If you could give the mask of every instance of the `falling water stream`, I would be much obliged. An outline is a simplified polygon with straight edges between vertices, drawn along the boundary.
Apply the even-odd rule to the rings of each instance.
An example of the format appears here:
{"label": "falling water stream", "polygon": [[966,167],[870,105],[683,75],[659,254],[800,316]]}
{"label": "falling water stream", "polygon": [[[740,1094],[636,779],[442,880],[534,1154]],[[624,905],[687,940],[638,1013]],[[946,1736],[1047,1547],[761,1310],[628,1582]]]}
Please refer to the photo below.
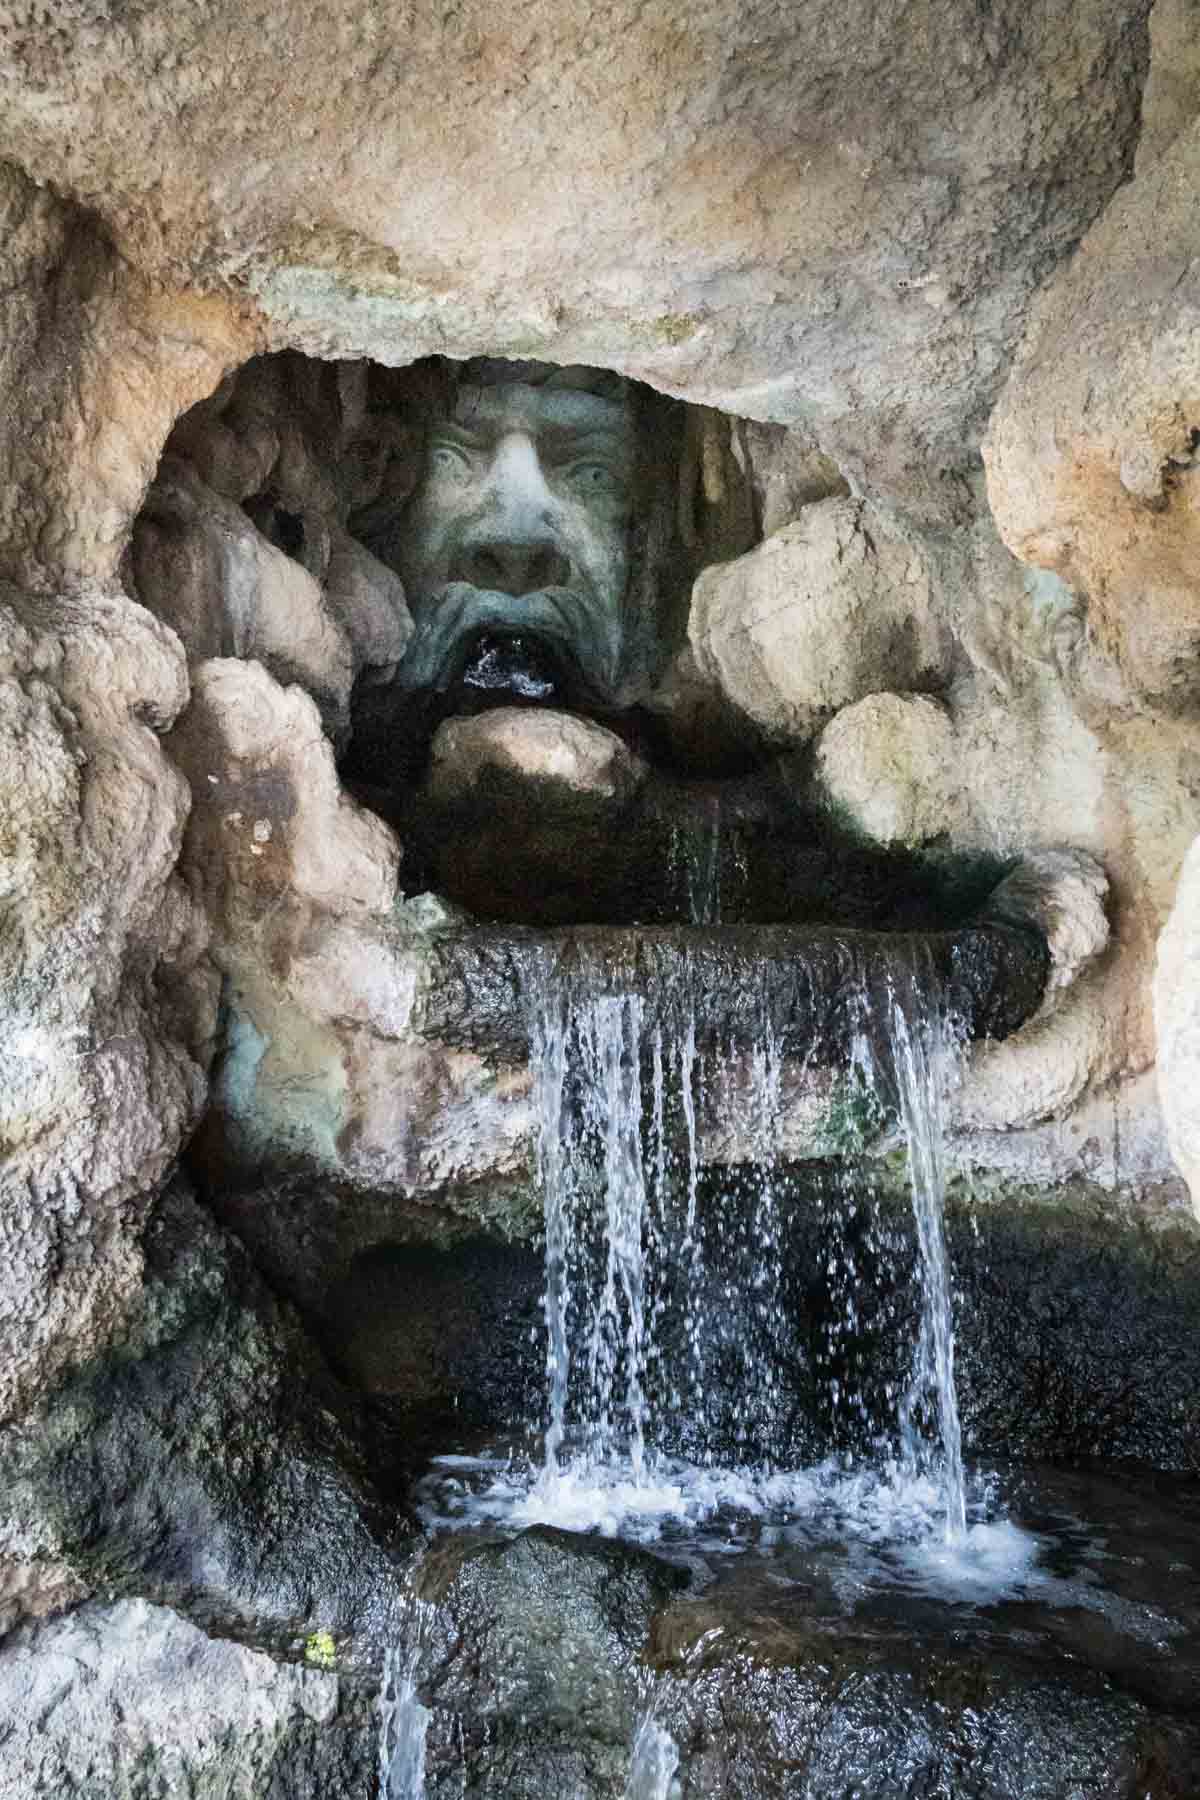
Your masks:
{"label": "falling water stream", "polygon": [[[686,992],[671,1018],[649,1023],[643,998],[626,987],[549,977],[537,995],[532,1030],[545,1234],[546,1412],[530,1453],[439,1457],[417,1494],[427,1526],[515,1529],[544,1524],[670,1546],[685,1539],[705,1553],[738,1543],[748,1522],[767,1545],[780,1530],[837,1536],[891,1557],[900,1577],[955,1593],[1004,1584],[1033,1555],[1032,1540],[1003,1522],[968,1521],[968,1494],[955,1389],[952,1287],[942,1215],[945,1189],[942,1097],[955,1064],[957,1039],[929,985],[902,967],[883,996],[858,995],[847,1082],[896,1116],[906,1151],[917,1251],[918,1321],[907,1377],[899,1384],[890,1439],[867,1458],[794,1459],[784,1347],[799,1328],[782,1278],[789,1221],[782,1179],[785,1068],[768,1008],[747,997],[753,1027],[735,1043],[700,1043]],[[419,1618],[389,1665],[384,1693],[384,1800],[421,1800],[428,1715],[417,1696]],[[679,1762],[677,1747],[649,1705],[641,1713],[631,1746],[625,1800],[669,1800]],[[737,1145],[742,1174],[735,1189],[705,1187],[707,1131]],[[854,1258],[837,1244],[837,1214],[826,1221],[844,1265],[843,1317],[830,1330],[842,1343],[858,1337]],[[907,1269],[912,1249],[881,1231],[878,1247]],[[838,1403],[867,1415],[862,1399],[839,1393]]]}
{"label": "falling water stream", "polygon": [[[634,992],[548,978],[537,997],[532,1028],[545,1228],[546,1413],[540,1456],[481,1460],[468,1496],[445,1516],[433,1487],[425,1494],[428,1522],[544,1523],[649,1539],[732,1511],[759,1516],[845,1511],[871,1538],[941,1536],[951,1547],[967,1540],[967,1488],[954,1380],[952,1288],[942,1216],[945,1185],[942,1096],[955,1064],[957,1039],[931,985],[902,966],[883,997],[860,993],[849,1081],[890,1099],[906,1144],[916,1241],[919,1318],[908,1377],[900,1384],[890,1447],[878,1441],[870,1463],[797,1464],[788,1425],[790,1397],[781,1349],[797,1331],[782,1275],[789,1220],[781,1189],[784,1069],[775,1022],[762,1004],[742,1042],[699,1045],[686,993],[671,1021],[648,1024],[643,1000]],[[714,1122],[733,1141],[744,1172],[736,1195],[701,1195],[706,1136]],[[858,1296],[851,1262],[833,1335],[856,1336]],[[866,1415],[862,1399],[839,1391],[838,1404]],[[454,1482],[462,1485],[465,1463],[454,1457]]]}

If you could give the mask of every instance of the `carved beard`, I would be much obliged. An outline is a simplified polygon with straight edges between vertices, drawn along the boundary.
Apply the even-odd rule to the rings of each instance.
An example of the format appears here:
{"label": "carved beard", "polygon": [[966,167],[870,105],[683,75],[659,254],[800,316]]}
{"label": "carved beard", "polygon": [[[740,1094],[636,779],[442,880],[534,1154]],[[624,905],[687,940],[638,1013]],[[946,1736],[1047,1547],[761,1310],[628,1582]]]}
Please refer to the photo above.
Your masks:
{"label": "carved beard", "polygon": [[459,680],[472,646],[487,634],[541,641],[569,678],[598,703],[611,705],[617,697],[623,632],[620,617],[589,594],[558,586],[519,596],[452,581],[426,603],[396,677],[400,687],[445,692]]}

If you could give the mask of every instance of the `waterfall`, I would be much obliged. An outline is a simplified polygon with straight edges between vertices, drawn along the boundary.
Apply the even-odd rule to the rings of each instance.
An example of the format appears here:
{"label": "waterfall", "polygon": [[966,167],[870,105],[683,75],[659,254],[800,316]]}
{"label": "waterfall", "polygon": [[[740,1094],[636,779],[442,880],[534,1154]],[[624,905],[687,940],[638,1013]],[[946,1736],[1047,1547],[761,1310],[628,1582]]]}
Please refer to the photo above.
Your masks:
{"label": "waterfall", "polygon": [[[579,1411],[588,1458],[599,1465],[627,1458],[636,1481],[645,1466],[647,1325],[646,1246],[648,1184],[643,1149],[641,1088],[642,1044],[640,1001],[633,995],[605,995],[573,1008],[562,992],[550,995],[538,1010],[534,1046],[540,1110],[540,1152],[546,1245],[544,1311],[547,1327],[550,1416],[545,1445],[545,1465],[550,1475],[558,1468],[566,1436],[572,1385],[584,1388]],[[581,1333],[587,1346],[581,1357],[578,1348]]]}
{"label": "waterfall", "polygon": [[[952,1021],[946,1016],[934,981],[918,979],[921,971],[901,971],[892,983],[882,1006],[882,1044],[868,1024],[860,1032],[856,1054],[859,1068],[877,1085],[893,1086],[906,1147],[911,1201],[917,1236],[920,1321],[909,1380],[901,1396],[898,1419],[902,1459],[910,1472],[928,1474],[936,1483],[943,1499],[946,1543],[960,1543],[966,1534],[966,1499],[961,1427],[954,1376],[955,1346],[952,1282],[944,1225],[945,1179],[944,1097],[962,1047]],[[921,1425],[929,1413],[936,1425],[936,1443],[931,1445]]]}
{"label": "waterfall", "polygon": [[[805,1328],[803,1288],[796,1285],[788,1175],[781,1162],[785,1033],[765,990],[750,982],[736,994],[737,1040],[698,1039],[703,997],[692,980],[680,980],[672,1004],[649,1023],[635,974],[584,961],[545,971],[532,1013],[545,1240],[546,1418],[541,1468],[514,1500],[500,1475],[495,1501],[517,1523],[543,1522],[617,1532],[730,1507],[760,1507],[768,1490],[780,1505],[785,1483],[837,1483],[803,1462],[812,1434],[791,1372]],[[916,1479],[893,1496],[898,1520],[938,1498],[948,1542],[960,1542],[967,1527],[962,1442],[955,1392],[952,1288],[942,1214],[945,1194],[942,1093],[958,1046],[935,977],[900,958],[872,992],[848,955],[845,982],[851,1110],[855,1080],[870,1088],[869,1107],[894,1114],[905,1139],[917,1254],[919,1326],[910,1363],[889,1390],[902,1472]],[[889,1224],[847,1168],[842,1177],[827,1175],[825,1270],[845,1314],[825,1328],[826,1343],[851,1347],[862,1327],[852,1219],[867,1258],[907,1266],[911,1241]],[[832,1408],[859,1444],[882,1429],[883,1386],[872,1397],[846,1359],[829,1377]],[[719,1183],[705,1169],[712,1156],[729,1166]]]}

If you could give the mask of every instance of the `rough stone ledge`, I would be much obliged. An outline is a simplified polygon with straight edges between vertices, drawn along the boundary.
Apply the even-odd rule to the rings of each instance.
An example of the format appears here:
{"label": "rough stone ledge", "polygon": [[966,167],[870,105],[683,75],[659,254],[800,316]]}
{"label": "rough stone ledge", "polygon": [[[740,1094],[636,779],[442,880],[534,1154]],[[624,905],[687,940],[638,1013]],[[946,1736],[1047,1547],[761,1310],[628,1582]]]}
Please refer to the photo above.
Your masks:
{"label": "rough stone ledge", "polygon": [[1050,960],[1045,942],[1033,932],[991,923],[923,933],[848,932],[814,926],[642,927],[630,930],[579,928],[547,933],[485,927],[448,935],[429,944],[430,975],[420,1004],[419,1030],[445,1043],[518,1059],[527,1052],[539,1004],[548,1003],[560,982],[572,998],[633,992],[642,999],[644,1026],[693,1024],[697,1041],[749,1039],[772,1027],[781,1053],[815,1062],[845,1062],[855,1029],[879,1017],[881,1004],[908,991],[941,992],[943,1006],[971,1036],[1003,1038],[1018,1028],[1040,1004]]}

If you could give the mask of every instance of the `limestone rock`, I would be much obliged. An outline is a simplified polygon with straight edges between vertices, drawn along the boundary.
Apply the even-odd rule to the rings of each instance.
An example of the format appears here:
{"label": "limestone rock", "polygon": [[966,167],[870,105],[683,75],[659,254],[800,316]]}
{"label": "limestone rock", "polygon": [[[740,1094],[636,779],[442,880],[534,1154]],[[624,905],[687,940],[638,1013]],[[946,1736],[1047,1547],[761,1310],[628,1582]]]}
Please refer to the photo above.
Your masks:
{"label": "limestone rock", "polygon": [[1160,937],[1154,984],[1154,995],[1158,1042],[1157,1087],[1166,1120],[1172,1155],[1189,1188],[1195,1208],[1200,1214],[1200,839],[1196,840],[1185,861],[1173,910]]}
{"label": "limestone rock", "polygon": [[340,531],[335,534],[325,590],[325,606],[345,632],[350,643],[355,677],[367,669],[385,676],[393,672],[404,653],[412,633],[412,621],[407,608],[403,586],[398,577],[351,536]]}
{"label": "limestone rock", "polygon": [[617,735],[590,720],[550,710],[503,707],[469,717],[449,720],[437,732],[432,747],[428,791],[434,803],[455,804],[486,780],[490,772],[517,782],[543,785],[579,803],[591,801],[602,806],[627,799],[645,778],[646,768]]}
{"label": "limestone rock", "polygon": [[985,452],[991,503],[1004,540],[1023,560],[1053,571],[1084,597],[1091,628],[1138,700],[1194,719],[1200,710],[1200,592],[1194,574],[1200,555],[1200,306],[1194,276],[1200,233],[1194,197],[1200,166],[1199,119],[1117,195],[1070,265],[1038,298],[1026,338],[990,425]]}
{"label": "limestone rock", "polygon": [[768,538],[798,518],[803,507],[827,499],[849,495],[850,488],[834,462],[801,430],[747,421],[742,428],[742,448],[749,467],[761,537]]}
{"label": "limestone rock", "polygon": [[332,32],[328,13],[275,1],[256,15],[224,0],[198,26],[159,1],[105,34],[76,0],[55,0],[47,24],[14,22],[6,35],[0,153],[104,221],[126,261],[168,290],[229,288],[258,308],[278,344],[398,365],[427,352],[514,354],[611,366],[740,415],[809,424],[844,471],[944,507],[943,471],[968,462],[1035,286],[1074,245],[1131,168],[1147,54],[1147,0],[1056,0],[1036,10],[1007,4],[969,31],[954,0],[883,12],[870,0],[796,7],[776,0],[716,0],[701,14],[683,0],[621,0],[595,37],[588,7],[471,0],[449,30],[441,14],[418,12],[397,42],[365,11]]}
{"label": "limestone rock", "polygon": [[742,558],[704,571],[694,586],[687,638],[698,672],[737,711],[750,718],[773,742],[802,744],[838,709],[880,690],[936,687],[946,680],[951,642],[937,615],[935,572],[919,543],[903,536],[878,510],[855,500],[834,498],[805,507],[799,520]]}
{"label": "limestone rock", "polygon": [[7,1726],[0,1750],[0,1797],[4,1800],[114,1800],[117,1795],[143,1800],[160,1793],[185,1791],[194,1800],[244,1800],[271,1792],[285,1792],[295,1800],[364,1800],[375,1791],[375,1723],[365,1708],[343,1707],[338,1674],[273,1661],[250,1647],[206,1637],[197,1627],[165,1608],[132,1600],[85,1606],[68,1617],[24,1630],[0,1649],[0,1702]]}
{"label": "limestone rock", "polygon": [[331,747],[315,704],[300,686],[281,687],[260,663],[224,657],[203,663],[195,670],[192,702],[170,739],[170,752],[190,778],[195,808],[188,828],[187,865],[206,896],[210,917],[222,918],[231,932],[236,921],[260,919],[284,898],[355,913],[387,913],[395,897],[400,850],[384,822],[360,809],[340,788]]}
{"label": "limestone rock", "polygon": [[22,585],[59,589],[85,581],[114,582],[132,522],[175,418],[218,385],[228,368],[251,353],[256,335],[241,309],[219,298],[167,293],[141,270],[119,256],[95,214],[66,203],[0,162],[0,390],[6,395],[6,428],[0,431],[0,574]]}
{"label": "limestone rock", "polygon": [[844,708],[821,733],[815,747],[815,783],[820,802],[862,836],[878,844],[917,847],[937,838],[961,839],[968,808],[952,720],[943,707],[925,697],[880,692]]}
{"label": "limestone rock", "polygon": [[208,489],[187,463],[171,458],[163,463],[134,537],[134,565],[139,598],[182,637],[191,662],[227,655],[259,659],[283,681],[298,680],[317,701],[332,737],[344,736],[356,659],[336,606],[327,605],[317,580],[297,561],[266,540],[239,506]]}
{"label": "limestone rock", "polygon": [[1042,1016],[1054,998],[1075,981],[1083,969],[1103,953],[1109,943],[1110,929],[1106,910],[1109,882],[1102,868],[1085,852],[1067,849],[1029,851],[990,894],[985,911],[987,917],[1032,927],[1044,938],[1050,950],[1051,964]]}
{"label": "limestone rock", "polygon": [[1150,16],[1151,61],[1142,101],[1142,128],[1137,149],[1136,171],[1141,174],[1200,113],[1200,0],[1155,0]]}
{"label": "limestone rock", "polygon": [[478,1057],[415,1037],[414,1013],[425,975],[428,940],[396,906],[400,848],[390,828],[343,793],[314,702],[297,686],[284,689],[258,664],[219,658],[196,669],[193,701],[169,740],[170,751],[190,777],[194,799],[181,864],[212,925],[212,954],[227,983],[223,1060],[203,1144],[207,1166],[239,1179],[261,1166],[297,1164],[361,1190],[420,1195],[483,1175],[505,1177],[526,1171],[529,1151],[528,1081],[513,1081]]}
{"label": "limestone rock", "polygon": [[123,598],[89,594],[38,599],[5,589],[0,598],[0,1094],[0,1418],[52,1380],[67,1361],[89,1353],[115,1330],[139,1283],[137,1226],[203,1102],[215,999],[204,921],[174,874],[187,811],[187,785],[165,757],[154,731],[169,725],[186,698],[186,673],[177,641],[144,611]]}

